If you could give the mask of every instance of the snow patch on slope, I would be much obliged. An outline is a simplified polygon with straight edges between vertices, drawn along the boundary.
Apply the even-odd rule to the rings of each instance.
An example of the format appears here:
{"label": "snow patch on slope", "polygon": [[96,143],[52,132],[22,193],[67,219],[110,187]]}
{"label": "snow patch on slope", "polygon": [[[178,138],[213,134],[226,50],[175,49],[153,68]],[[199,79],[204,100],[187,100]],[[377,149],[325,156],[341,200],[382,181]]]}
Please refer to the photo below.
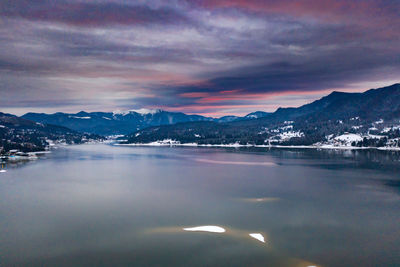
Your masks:
{"label": "snow patch on slope", "polygon": [[335,137],[334,139],[338,141],[340,141],[351,142],[349,143],[356,141],[362,141],[363,139],[360,135],[356,134],[355,134],[347,133],[349,134],[345,134]]}
{"label": "snow patch on slope", "polygon": [[91,119],[91,117],[87,116],[82,117],[76,116],[68,116],[69,118],[82,119]]}
{"label": "snow patch on slope", "polygon": [[140,108],[142,109],[130,110],[130,111],[138,113],[142,115],[152,114],[153,115],[160,112],[160,110],[158,109],[152,109]]}
{"label": "snow patch on slope", "polygon": [[148,109],[142,108],[140,109],[135,109],[123,111],[119,110],[113,111],[113,116],[120,115],[124,116],[133,113],[137,113],[141,115],[146,115],[150,114],[153,115],[162,111],[159,109]]}

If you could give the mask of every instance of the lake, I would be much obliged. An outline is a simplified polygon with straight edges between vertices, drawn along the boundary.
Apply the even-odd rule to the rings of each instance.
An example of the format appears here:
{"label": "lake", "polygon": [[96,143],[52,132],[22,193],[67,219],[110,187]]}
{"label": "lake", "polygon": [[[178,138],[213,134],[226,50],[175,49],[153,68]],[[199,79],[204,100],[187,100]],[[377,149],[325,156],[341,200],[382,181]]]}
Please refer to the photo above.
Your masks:
{"label": "lake", "polygon": [[[128,147],[94,144],[60,148],[34,162],[17,165],[7,165],[7,172],[0,174],[0,266],[299,266],[400,266],[400,153],[369,150],[344,151],[305,149],[291,150],[287,149],[156,147]],[[224,232],[185,231],[184,229],[199,226],[219,226]],[[259,233],[264,239],[265,243],[250,236]]]}

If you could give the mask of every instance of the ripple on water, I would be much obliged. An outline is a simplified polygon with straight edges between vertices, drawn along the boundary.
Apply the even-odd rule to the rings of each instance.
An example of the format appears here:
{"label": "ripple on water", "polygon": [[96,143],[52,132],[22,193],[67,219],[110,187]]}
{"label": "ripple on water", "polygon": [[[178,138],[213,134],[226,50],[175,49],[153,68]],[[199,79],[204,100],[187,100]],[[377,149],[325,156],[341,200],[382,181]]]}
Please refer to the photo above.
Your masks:
{"label": "ripple on water", "polygon": [[260,197],[258,198],[243,198],[239,199],[245,202],[256,203],[275,202],[280,200],[280,198],[272,197]]}
{"label": "ripple on water", "polygon": [[276,166],[276,164],[272,162],[256,162],[238,161],[230,161],[214,160],[208,159],[198,158],[194,160],[196,161],[206,163],[217,164],[236,165],[240,165],[259,166]]}

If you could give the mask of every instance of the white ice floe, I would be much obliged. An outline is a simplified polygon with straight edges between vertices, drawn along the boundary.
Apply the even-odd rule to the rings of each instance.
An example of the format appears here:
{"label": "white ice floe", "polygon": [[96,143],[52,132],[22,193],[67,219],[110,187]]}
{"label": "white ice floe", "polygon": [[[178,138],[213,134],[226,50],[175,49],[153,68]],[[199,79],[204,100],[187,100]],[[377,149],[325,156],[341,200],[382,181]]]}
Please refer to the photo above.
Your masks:
{"label": "white ice floe", "polygon": [[217,226],[207,225],[209,226],[200,226],[188,228],[183,228],[184,231],[191,231],[198,232],[196,231],[203,232],[222,233],[224,233],[226,230],[224,228]]}
{"label": "white ice floe", "polygon": [[5,128],[5,126],[4,125],[0,125],[0,128]]}
{"label": "white ice floe", "polygon": [[263,243],[265,243],[265,240],[263,235],[259,233],[250,233],[249,236]]}

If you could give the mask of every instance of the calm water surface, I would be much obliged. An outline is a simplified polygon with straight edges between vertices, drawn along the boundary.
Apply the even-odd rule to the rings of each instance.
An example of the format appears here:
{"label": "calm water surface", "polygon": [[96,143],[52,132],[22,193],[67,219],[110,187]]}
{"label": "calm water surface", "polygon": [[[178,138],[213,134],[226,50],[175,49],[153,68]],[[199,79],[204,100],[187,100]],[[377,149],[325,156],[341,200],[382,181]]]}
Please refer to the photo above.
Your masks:
{"label": "calm water surface", "polygon": [[[56,150],[45,159],[19,166],[7,165],[7,173],[0,173],[0,266],[305,266],[400,266],[400,155],[392,152],[242,149],[228,149],[149,147],[117,147],[103,144],[74,146]],[[223,233],[185,232],[183,228],[214,224],[227,230]],[[261,233],[265,238],[266,244],[250,237],[249,233]]]}

